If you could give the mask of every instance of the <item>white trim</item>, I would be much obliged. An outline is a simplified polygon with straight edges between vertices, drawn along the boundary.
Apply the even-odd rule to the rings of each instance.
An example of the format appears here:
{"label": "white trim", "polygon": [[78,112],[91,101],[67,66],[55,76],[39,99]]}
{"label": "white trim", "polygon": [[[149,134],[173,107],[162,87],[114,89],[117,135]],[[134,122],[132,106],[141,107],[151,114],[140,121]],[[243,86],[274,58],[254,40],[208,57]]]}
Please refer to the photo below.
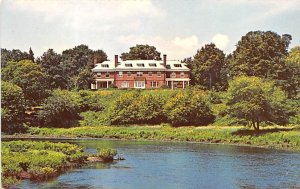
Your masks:
{"label": "white trim", "polygon": [[[135,81],[134,84],[134,88],[139,88],[144,89],[145,87],[145,81]],[[139,84],[140,84],[140,85],[139,86]]]}
{"label": "white trim", "polygon": [[190,79],[188,78],[166,78],[166,81],[190,81]]}

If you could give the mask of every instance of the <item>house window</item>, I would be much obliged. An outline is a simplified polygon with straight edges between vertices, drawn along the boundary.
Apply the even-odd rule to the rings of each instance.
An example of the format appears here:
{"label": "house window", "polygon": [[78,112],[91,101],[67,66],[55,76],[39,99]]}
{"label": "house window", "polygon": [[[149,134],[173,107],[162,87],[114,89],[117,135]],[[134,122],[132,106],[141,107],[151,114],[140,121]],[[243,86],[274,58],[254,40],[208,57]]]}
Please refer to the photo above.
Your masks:
{"label": "house window", "polygon": [[153,72],[152,74],[152,72],[148,72],[148,77],[152,77]]}
{"label": "house window", "polygon": [[129,88],[129,82],[122,82],[121,84],[121,88]]}
{"label": "house window", "polygon": [[126,63],[125,66],[126,67],[132,67],[134,66],[130,63]]}
{"label": "house window", "polygon": [[127,77],[131,77],[131,72],[127,72]]}
{"label": "house window", "polygon": [[185,76],[184,72],[181,72],[180,74],[180,78],[184,78]]}
{"label": "house window", "polygon": [[157,67],[156,63],[149,63],[149,67]]}
{"label": "house window", "polygon": [[135,81],[135,88],[145,88],[145,81]]}
{"label": "house window", "polygon": [[156,81],[151,81],[151,87],[153,88],[157,88],[158,86],[158,82]]}
{"label": "house window", "polygon": [[108,68],[110,66],[107,64],[101,64],[101,68],[102,67]]}
{"label": "house window", "polygon": [[174,71],[171,75],[171,78],[176,78],[176,73]]}
{"label": "house window", "polygon": [[161,77],[161,72],[157,72],[157,77]]}
{"label": "house window", "polygon": [[106,72],[105,77],[108,78],[110,77],[110,73],[108,72]]}
{"label": "house window", "polygon": [[121,71],[118,72],[119,77],[123,77],[123,72]]}
{"label": "house window", "polygon": [[97,72],[97,77],[101,77],[101,72],[99,72],[98,74]]}
{"label": "house window", "polygon": [[182,67],[181,64],[174,64],[174,67]]}
{"label": "house window", "polygon": [[143,72],[137,72],[137,77],[142,77],[143,76]]}
{"label": "house window", "polygon": [[137,66],[140,67],[145,67],[144,63],[137,63]]}

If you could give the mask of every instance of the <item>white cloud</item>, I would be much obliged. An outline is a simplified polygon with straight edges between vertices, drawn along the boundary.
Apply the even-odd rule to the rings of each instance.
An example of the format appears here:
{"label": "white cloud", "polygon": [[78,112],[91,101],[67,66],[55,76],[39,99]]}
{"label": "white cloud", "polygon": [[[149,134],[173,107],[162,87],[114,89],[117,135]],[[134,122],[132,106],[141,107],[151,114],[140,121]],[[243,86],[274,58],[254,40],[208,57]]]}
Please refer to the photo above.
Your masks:
{"label": "white cloud", "polygon": [[146,44],[155,46],[159,52],[163,54],[167,54],[169,60],[170,59],[183,59],[187,57],[193,56],[201,46],[201,45],[197,36],[193,35],[185,37],[179,37],[177,36],[173,38],[168,38],[168,39],[161,36],[155,36],[135,35],[122,35],[117,39],[121,44],[125,44],[127,47],[124,52],[128,51],[130,47],[134,46],[137,44]]}
{"label": "white cloud", "polygon": [[80,30],[106,31],[121,27],[118,26],[121,25],[127,29],[135,29],[140,27],[143,19],[163,18],[165,15],[165,11],[154,5],[150,0],[136,1],[131,0],[121,1],[112,0],[110,1],[100,1],[70,0],[66,1],[56,0],[51,1],[49,0],[33,0],[29,1],[25,0],[18,0],[10,2],[10,8],[14,10],[25,11],[34,13],[43,18],[45,22],[62,22],[67,27],[72,27],[73,29]]}
{"label": "white cloud", "polygon": [[180,47],[184,49],[188,49],[195,48],[198,46],[199,46],[198,39],[198,37],[194,35],[191,36],[183,38],[179,37],[174,37],[176,38],[172,40],[172,42],[173,44]]}
{"label": "white cloud", "polygon": [[213,36],[212,41],[216,46],[217,47],[222,50],[225,50],[227,48],[230,41],[228,36],[223,34],[217,34]]}

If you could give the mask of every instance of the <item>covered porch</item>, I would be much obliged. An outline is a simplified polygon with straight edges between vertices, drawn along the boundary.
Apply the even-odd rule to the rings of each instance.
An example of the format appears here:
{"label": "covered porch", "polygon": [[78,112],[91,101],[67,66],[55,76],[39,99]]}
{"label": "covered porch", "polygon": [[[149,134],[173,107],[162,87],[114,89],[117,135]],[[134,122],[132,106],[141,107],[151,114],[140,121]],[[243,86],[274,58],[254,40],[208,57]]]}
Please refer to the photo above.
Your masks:
{"label": "covered porch", "polygon": [[98,89],[109,88],[110,85],[114,83],[114,79],[96,79],[91,85],[91,89],[97,90]]}
{"label": "covered porch", "polygon": [[183,89],[187,87],[188,86],[189,86],[190,79],[188,78],[166,78],[166,85],[170,87],[172,89],[181,89],[179,88]]}

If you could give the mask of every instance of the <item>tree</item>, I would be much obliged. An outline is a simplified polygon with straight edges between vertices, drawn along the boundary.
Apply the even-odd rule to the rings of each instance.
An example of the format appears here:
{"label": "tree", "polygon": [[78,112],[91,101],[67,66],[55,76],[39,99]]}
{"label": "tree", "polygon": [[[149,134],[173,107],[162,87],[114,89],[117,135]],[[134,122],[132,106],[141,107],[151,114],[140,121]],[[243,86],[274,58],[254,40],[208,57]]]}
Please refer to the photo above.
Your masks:
{"label": "tree", "polygon": [[11,51],[4,48],[1,48],[1,67],[4,68],[6,66],[7,62],[12,61],[18,62],[19,61],[23,60],[28,59],[29,55],[27,52],[22,52],[18,49],[14,49]]}
{"label": "tree", "polygon": [[202,86],[205,89],[210,89],[214,88],[218,90],[226,89],[227,85],[227,78],[225,70],[225,54],[220,49],[216,48],[215,44],[211,43],[206,45],[199,50],[197,52],[192,63],[191,64],[191,76],[193,84]]}
{"label": "tree", "polygon": [[47,75],[47,79],[49,83],[49,89],[58,89],[56,88],[66,89],[67,87],[67,82],[68,82],[63,71],[63,69],[61,63],[62,59],[61,55],[57,54],[53,49],[49,49],[47,52],[43,53],[43,55],[37,59],[37,64],[41,65],[43,72]]}
{"label": "tree", "polygon": [[292,98],[296,96],[299,91],[300,93],[300,47],[295,47],[290,50],[290,51],[283,64],[280,65],[277,70],[276,81],[277,85],[281,86],[285,91],[287,91],[289,98]]}
{"label": "tree", "polygon": [[76,78],[80,72],[84,69],[90,69],[93,67],[94,59],[97,58],[97,62],[100,62],[106,60],[107,56],[102,50],[98,50],[94,51],[88,48],[88,46],[84,45],[78,45],[80,46],[75,46],[74,48],[66,50],[62,52],[62,58],[61,67],[63,71],[64,75],[64,80],[66,80],[67,84],[66,88],[69,89],[73,87],[71,86],[75,86]]}
{"label": "tree", "polygon": [[31,48],[30,46],[28,59],[32,61],[32,62],[36,62],[34,60],[34,54]]}
{"label": "tree", "polygon": [[130,47],[130,51],[127,53],[122,53],[121,55],[121,59],[124,60],[161,60],[160,55],[161,53],[157,51],[155,47],[154,46],[144,45],[137,45],[134,47]]}
{"label": "tree", "polygon": [[233,116],[238,118],[242,118],[248,121],[253,127],[257,132],[260,127],[260,123],[263,121],[270,121],[279,124],[283,125],[288,122],[289,112],[289,107],[285,105],[287,100],[284,92],[279,88],[274,86],[274,82],[270,81],[266,81],[258,77],[253,77],[241,76],[237,77],[230,81],[228,91],[228,100],[227,104],[229,107],[229,114]]}
{"label": "tree", "polygon": [[21,60],[23,61],[15,62],[8,62],[7,66],[2,70],[2,79],[5,81],[9,81],[21,87],[24,93],[25,100],[27,105],[32,106],[39,104],[45,97],[47,95],[46,88],[47,83],[46,82],[46,76],[42,71],[40,66],[36,64],[29,60]]}
{"label": "tree", "polygon": [[168,100],[164,106],[164,111],[170,123],[174,126],[181,126],[192,125],[196,126],[201,125],[207,125],[213,122],[215,117],[214,116],[210,107],[206,101],[204,94],[200,92],[194,91],[195,92],[189,91],[181,91],[172,98]]}
{"label": "tree", "polygon": [[13,133],[21,131],[24,129],[23,124],[25,109],[25,104],[24,95],[22,89],[18,86],[12,83],[4,81],[1,81],[1,131],[4,132]]}
{"label": "tree", "polygon": [[71,78],[75,81],[71,82],[75,85],[71,88],[79,89],[77,90],[85,89],[89,89],[91,85],[91,83],[94,81],[93,76],[94,78],[93,74],[89,68],[84,68],[86,69],[82,69],[78,75],[79,76],[75,76]]}
{"label": "tree", "polygon": [[39,120],[41,120],[42,125],[54,127],[67,127],[71,126],[75,123],[76,123],[79,118],[80,104],[80,96],[76,93],[64,90],[54,90],[51,95],[51,96],[46,99],[43,103],[43,110],[38,111],[38,116]]}
{"label": "tree", "polygon": [[276,76],[276,70],[279,65],[283,64],[283,60],[287,53],[287,49],[289,45],[291,38],[290,34],[285,34],[281,36],[271,31],[264,32],[262,31],[251,31],[241,38],[242,39],[238,42],[236,50],[232,54],[230,61],[229,59],[228,66],[229,74],[231,78],[242,75],[252,76],[256,76],[264,78],[274,79]]}

